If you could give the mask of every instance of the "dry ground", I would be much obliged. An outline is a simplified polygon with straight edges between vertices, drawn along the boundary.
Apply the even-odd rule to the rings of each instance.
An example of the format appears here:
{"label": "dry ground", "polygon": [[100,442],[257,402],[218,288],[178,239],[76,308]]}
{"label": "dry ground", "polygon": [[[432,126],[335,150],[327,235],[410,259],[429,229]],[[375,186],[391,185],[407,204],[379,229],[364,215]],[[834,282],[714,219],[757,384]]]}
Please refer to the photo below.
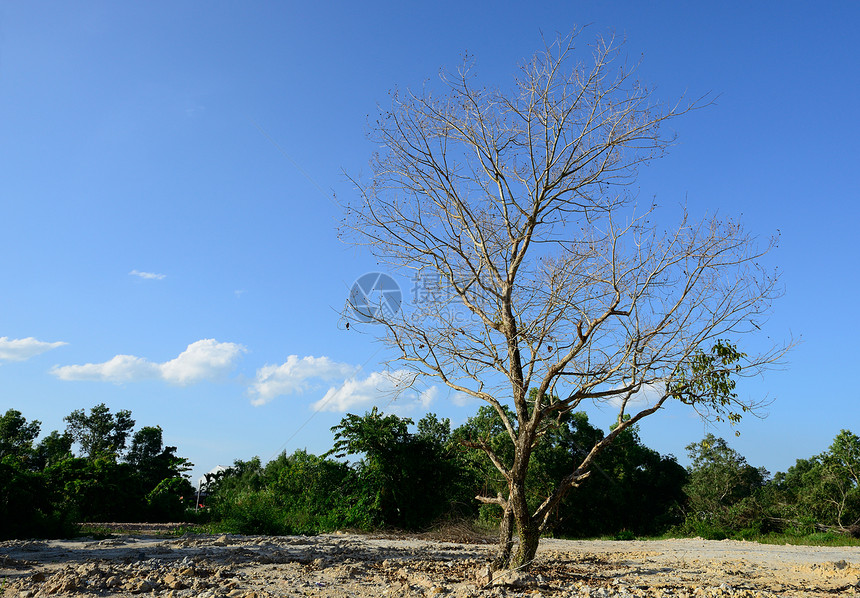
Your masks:
{"label": "dry ground", "polygon": [[486,544],[444,542],[423,537],[375,537],[346,534],[333,534],[310,537],[214,536],[187,535],[177,539],[135,534],[100,540],[10,541],[0,543],[0,594],[17,598],[66,595],[97,596],[126,596],[143,594],[175,598],[262,598],[272,596],[366,597],[421,596],[461,598],[476,596],[570,597],[647,596],[860,596],[860,547],[841,548],[758,545],[744,542],[691,539],[641,542],[545,540],[529,573],[514,573],[488,580],[485,569],[494,547]]}

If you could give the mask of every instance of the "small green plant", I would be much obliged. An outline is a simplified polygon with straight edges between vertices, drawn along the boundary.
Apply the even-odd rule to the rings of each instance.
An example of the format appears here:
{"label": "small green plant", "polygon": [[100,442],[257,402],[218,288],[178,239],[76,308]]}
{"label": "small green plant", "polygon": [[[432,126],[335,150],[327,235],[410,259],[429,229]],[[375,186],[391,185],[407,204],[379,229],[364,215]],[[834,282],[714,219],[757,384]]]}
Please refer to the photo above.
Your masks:
{"label": "small green plant", "polygon": [[94,525],[82,524],[79,531],[80,535],[91,537],[96,540],[104,540],[115,536],[116,530],[113,530],[106,527]]}
{"label": "small green plant", "polygon": [[204,534],[209,533],[205,525],[187,524],[164,531],[159,531],[154,535],[162,537],[180,537],[186,534]]}
{"label": "small green plant", "polygon": [[730,532],[706,518],[692,517],[688,517],[678,531],[679,535],[683,537],[700,537],[707,540],[722,540],[727,538]]}
{"label": "small green plant", "polygon": [[805,535],[796,535],[780,533],[770,533],[761,535],[751,540],[765,544],[812,546],[860,546],[860,539],[844,535],[827,532],[819,532]]}

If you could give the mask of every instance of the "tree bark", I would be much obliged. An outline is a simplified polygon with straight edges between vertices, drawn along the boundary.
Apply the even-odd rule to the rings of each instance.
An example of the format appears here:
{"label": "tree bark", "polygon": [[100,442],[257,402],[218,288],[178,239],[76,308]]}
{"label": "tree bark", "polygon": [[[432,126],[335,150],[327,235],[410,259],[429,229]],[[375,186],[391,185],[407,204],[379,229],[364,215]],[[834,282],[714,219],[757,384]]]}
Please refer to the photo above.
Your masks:
{"label": "tree bark", "polygon": [[[492,570],[527,568],[535,557],[541,534],[541,527],[528,510],[524,480],[510,484],[510,491],[500,527],[500,541],[498,554],[492,565]],[[516,552],[513,551],[513,535],[515,525],[519,541]]]}
{"label": "tree bark", "polygon": [[499,551],[497,556],[492,563],[492,570],[500,570],[508,568],[510,563],[513,544],[513,533],[514,529],[513,512],[509,503],[504,508],[502,520],[500,524],[499,547]]}
{"label": "tree bark", "polygon": [[509,564],[509,569],[525,569],[531,564],[535,557],[538,547],[541,534],[539,526],[530,521],[523,527],[518,526],[519,543],[517,551],[513,556]]}

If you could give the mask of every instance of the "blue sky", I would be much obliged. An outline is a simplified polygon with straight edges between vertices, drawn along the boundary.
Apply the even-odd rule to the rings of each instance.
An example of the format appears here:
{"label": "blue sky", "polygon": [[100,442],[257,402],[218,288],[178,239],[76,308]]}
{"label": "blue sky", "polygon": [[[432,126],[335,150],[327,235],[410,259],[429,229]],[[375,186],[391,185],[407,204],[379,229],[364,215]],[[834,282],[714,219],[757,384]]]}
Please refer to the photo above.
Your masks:
{"label": "blue sky", "polygon": [[[365,139],[366,122],[393,87],[412,88],[459,62],[464,50],[476,56],[479,75],[486,83],[507,85],[518,63],[539,48],[541,38],[588,23],[587,36],[614,33],[627,39],[626,50],[662,99],[718,93],[717,103],[674,122],[680,140],[667,157],[642,170],[637,191],[672,211],[686,201],[693,215],[713,211],[736,216],[763,238],[779,233],[780,247],[768,258],[783,271],[785,292],[764,332],[776,338],[801,337],[785,368],[739,386],[742,396],[774,399],[765,419],[747,419],[730,442],[754,465],[783,471],[797,459],[823,451],[842,427],[860,431],[857,389],[851,383],[858,325],[857,181],[860,135],[857,49],[851,40],[860,12],[854,3],[744,2],[542,2],[529,7],[514,2],[358,3],[31,3],[0,4],[0,385],[0,410],[16,408],[51,432],[70,411],[103,402],[113,409],[130,409],[139,426],[161,424],[167,441],[195,463],[195,475],[218,464],[302,448],[319,453],[330,447],[331,428],[347,410],[361,413],[376,404],[417,419],[429,409],[459,425],[478,405],[458,405],[445,389],[423,386],[393,402],[381,389],[387,354],[371,336],[344,329],[339,314],[354,280],[377,267],[370,256],[337,240],[340,211],[333,200],[356,193],[343,173],[364,174],[374,146]],[[642,424],[642,437],[649,446],[685,461],[684,447],[710,431],[730,438],[730,427],[711,429],[684,410],[672,408]],[[592,420],[606,427],[610,416],[595,410]]]}

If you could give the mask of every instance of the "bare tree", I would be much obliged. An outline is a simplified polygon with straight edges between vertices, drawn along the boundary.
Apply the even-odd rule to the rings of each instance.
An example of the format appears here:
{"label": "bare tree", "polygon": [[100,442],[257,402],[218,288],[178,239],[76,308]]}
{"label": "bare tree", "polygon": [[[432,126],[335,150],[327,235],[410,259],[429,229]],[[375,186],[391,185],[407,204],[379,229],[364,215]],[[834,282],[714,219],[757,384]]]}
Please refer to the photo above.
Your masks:
{"label": "bare tree", "polygon": [[[382,149],[372,160],[372,180],[354,180],[360,192],[356,201],[346,207],[344,232],[352,243],[366,245],[387,267],[411,271],[417,281],[433,280],[413,305],[394,314],[381,310],[363,316],[383,325],[383,340],[398,352],[398,360],[418,375],[436,377],[454,390],[484,400],[496,409],[515,448],[512,462],[504,462],[482,438],[471,439],[470,446],[484,451],[508,483],[506,495],[476,497],[481,501],[499,504],[504,511],[496,569],[528,566],[560,500],[587,477],[596,456],[622,432],[671,401],[681,401],[707,417],[735,419],[753,406],[736,398],[734,376],[758,373],[777,360],[786,347],[772,347],[753,357],[736,350],[737,339],[754,332],[779,292],[776,275],[766,272],[757,261],[773,244],[762,247],[736,223],[712,217],[694,221],[684,212],[672,227],[660,226],[654,205],[642,210],[629,192],[639,165],[662,155],[675,138],[664,132],[666,122],[706,103],[707,99],[669,106],[659,103],[625,63],[615,39],[597,39],[587,66],[574,62],[576,33],[549,44],[521,67],[510,90],[477,85],[469,58],[457,72],[442,74],[443,93],[392,93],[392,108],[381,111],[369,135]],[[532,450],[559,415],[592,401],[617,409],[617,426],[591,449],[536,509],[527,503],[525,481]],[[502,405],[513,405],[517,419],[509,418]],[[512,541],[514,525],[520,541],[515,552]]]}

